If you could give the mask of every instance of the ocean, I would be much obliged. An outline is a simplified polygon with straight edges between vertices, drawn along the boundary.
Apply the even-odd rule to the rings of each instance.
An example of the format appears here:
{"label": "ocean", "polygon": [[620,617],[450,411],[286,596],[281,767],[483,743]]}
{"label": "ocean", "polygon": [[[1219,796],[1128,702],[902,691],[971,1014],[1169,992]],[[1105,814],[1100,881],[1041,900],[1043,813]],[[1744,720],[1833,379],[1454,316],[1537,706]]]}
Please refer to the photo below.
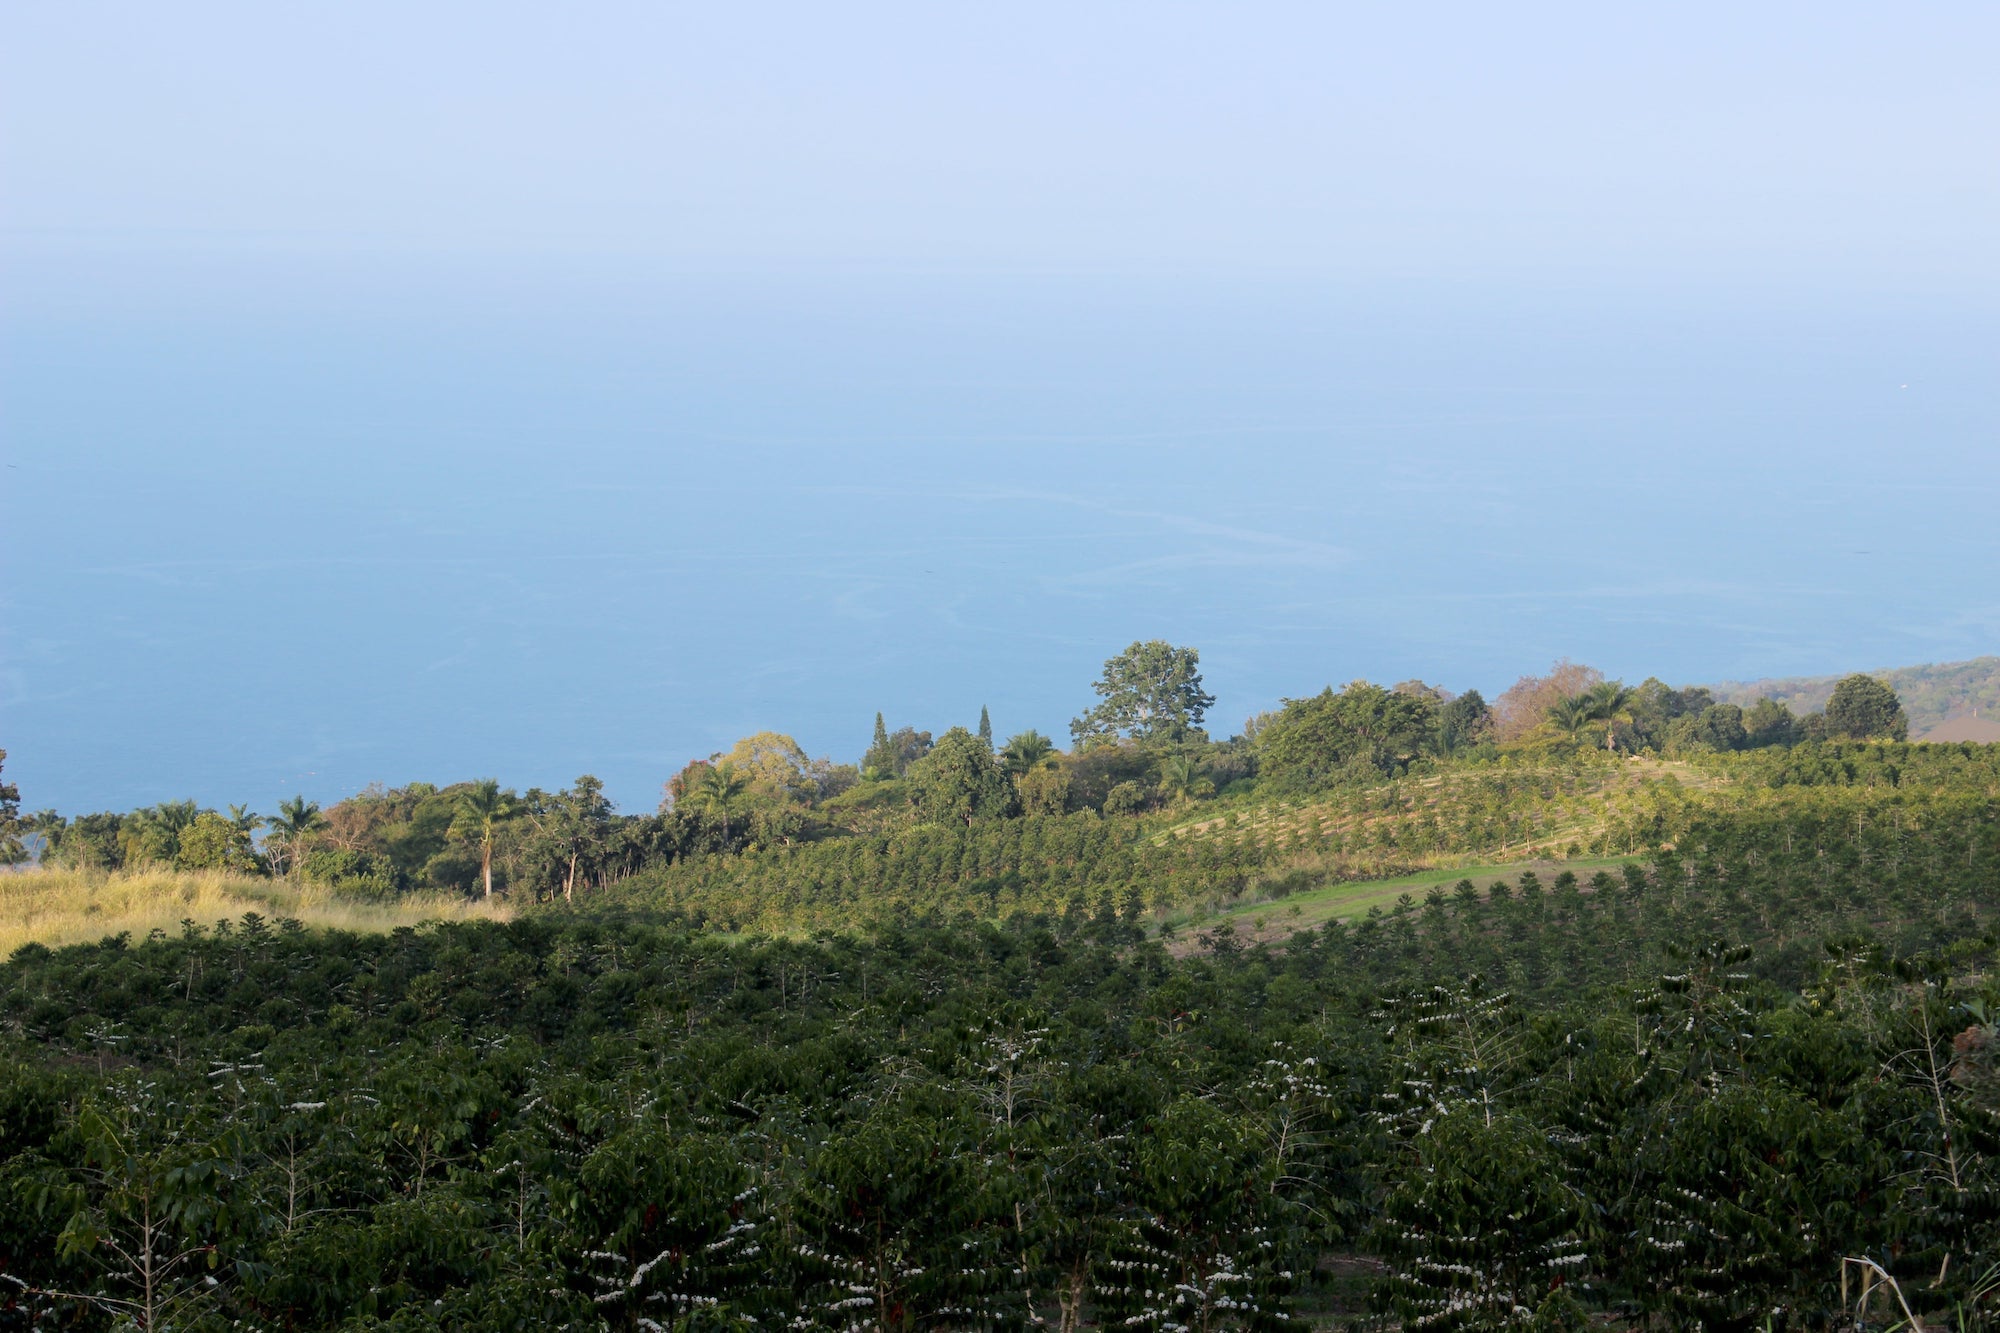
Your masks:
{"label": "ocean", "polygon": [[1801,291],[1752,282],[1313,280],[1268,274],[687,273],[457,261],[329,261],[284,255],[207,263],[184,257],[12,262],[0,332],[0,747],[27,809],[119,809],[183,796],[268,810],[296,792],[327,802],[370,784],[492,776],[517,789],[597,774],[625,810],[650,809],[673,770],[758,729],[790,732],[813,753],[857,759],[876,715],[937,731],[990,711],[999,736],[1032,726],[1064,741],[1103,659],[1140,638],[1199,648],[1220,736],[1282,699],[1361,677],[1495,691],[1565,655],[1636,683],[1815,673],[1978,656],[2000,645],[1995,569],[2000,427],[1991,301],[1946,290]]}

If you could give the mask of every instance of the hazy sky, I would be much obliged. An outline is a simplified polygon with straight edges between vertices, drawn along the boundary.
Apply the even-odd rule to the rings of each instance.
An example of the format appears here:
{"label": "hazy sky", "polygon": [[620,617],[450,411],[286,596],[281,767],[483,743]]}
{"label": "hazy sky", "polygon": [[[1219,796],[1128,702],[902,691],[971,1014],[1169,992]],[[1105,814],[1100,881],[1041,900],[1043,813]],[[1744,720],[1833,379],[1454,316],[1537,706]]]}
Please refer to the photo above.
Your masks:
{"label": "hazy sky", "polygon": [[100,4],[11,5],[0,25],[0,737],[30,808],[337,798],[367,783],[486,777],[552,787],[594,771],[626,808],[649,808],[672,770],[758,728],[792,731],[813,753],[858,757],[876,711],[934,731],[978,716],[1063,737],[1102,659],[1139,637],[1200,647],[1224,735],[1255,709],[1360,676],[1494,690],[1566,653],[1618,676],[1690,681],[1828,672],[2000,652],[2000,300],[2000,7],[1981,5],[1233,5]]}
{"label": "hazy sky", "polygon": [[619,256],[675,267],[858,264],[901,268],[1268,269],[1342,275],[1715,271],[1991,281],[2000,231],[1993,55],[2000,47],[2000,10],[1989,3],[1546,4],[936,4],[584,3],[102,4],[10,6],[0,51],[8,231],[14,244]]}

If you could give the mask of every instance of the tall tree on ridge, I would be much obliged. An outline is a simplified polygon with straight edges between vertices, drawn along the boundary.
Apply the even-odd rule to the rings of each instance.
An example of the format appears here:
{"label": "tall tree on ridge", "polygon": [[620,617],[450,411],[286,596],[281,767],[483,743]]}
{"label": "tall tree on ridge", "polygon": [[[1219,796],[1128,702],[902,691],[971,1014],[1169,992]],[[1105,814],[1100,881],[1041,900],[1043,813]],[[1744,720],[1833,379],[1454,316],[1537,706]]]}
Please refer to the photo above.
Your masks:
{"label": "tall tree on ridge", "polygon": [[1621,719],[1629,721],[1629,708],[1632,698],[1632,691],[1623,686],[1622,682],[1605,680],[1593,685],[1582,696],[1588,703],[1592,718],[1603,723],[1605,728],[1604,744],[1607,751],[1616,751],[1616,725]]}
{"label": "tall tree on ridge", "polygon": [[562,891],[565,902],[573,901],[580,868],[588,869],[599,861],[609,840],[614,824],[615,808],[603,794],[602,781],[587,773],[578,778],[571,790],[558,794],[553,803],[553,832],[565,862]]}
{"label": "tall tree on ridge", "polygon": [[1907,739],[1908,720],[1895,689],[1866,674],[1855,673],[1844,678],[1836,685],[1824,711],[1826,729],[1830,736],[1847,739]]}
{"label": "tall tree on ridge", "polygon": [[993,746],[994,738],[990,716],[986,706],[982,704],[977,733],[978,739],[987,745],[990,750]]}
{"label": "tall tree on ridge", "polygon": [[738,772],[732,761],[722,760],[717,762],[699,777],[695,789],[695,796],[701,807],[721,821],[724,847],[728,845],[731,829],[731,820],[737,802],[749,785],[749,779]]}
{"label": "tall tree on ridge", "polygon": [[480,850],[484,896],[490,899],[493,893],[492,862],[497,830],[516,812],[512,793],[503,792],[495,779],[483,779],[474,783],[461,794],[456,825],[461,837],[477,844]]}
{"label": "tall tree on ridge", "polygon": [[864,757],[862,768],[879,767],[877,760],[884,759],[891,754],[889,735],[883,713],[879,710],[875,717],[873,737],[869,748]]}
{"label": "tall tree on ridge", "polygon": [[296,874],[302,864],[304,840],[314,831],[325,824],[325,820],[317,803],[308,801],[301,794],[279,805],[279,814],[270,821],[274,840],[284,851],[287,875]]}
{"label": "tall tree on ridge", "polygon": [[1156,640],[1132,643],[1124,652],[1106,661],[1100,679],[1092,685],[1101,702],[1071,722],[1072,737],[1079,745],[1089,739],[1127,736],[1136,741],[1178,741],[1199,728],[1206,711],[1216,700],[1202,689],[1198,650]]}

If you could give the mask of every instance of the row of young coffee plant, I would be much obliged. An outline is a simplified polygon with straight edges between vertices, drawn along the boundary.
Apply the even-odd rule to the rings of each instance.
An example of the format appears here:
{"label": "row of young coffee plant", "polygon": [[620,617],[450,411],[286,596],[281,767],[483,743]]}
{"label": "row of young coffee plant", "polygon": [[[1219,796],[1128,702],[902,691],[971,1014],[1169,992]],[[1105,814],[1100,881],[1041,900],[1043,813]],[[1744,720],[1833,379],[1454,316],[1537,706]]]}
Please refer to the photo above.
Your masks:
{"label": "row of young coffee plant", "polygon": [[[254,919],[53,951],[29,946],[0,968],[0,1271],[12,1294],[0,1327],[418,1329],[750,1327],[1259,1329],[1385,1319],[1425,1328],[1578,1327],[1590,1317],[1673,1328],[1821,1327],[1837,1318],[1843,1258],[1879,1262],[1922,1314],[1987,1321],[2000,1242],[1993,915],[2000,910],[2000,814],[1976,781],[1926,785],[1793,781],[1692,817],[1669,854],[1615,876],[1523,878],[1488,895],[1464,886],[1265,946],[1215,930],[1185,955],[1082,893],[1054,917],[892,916],[873,934],[727,942],[670,918],[579,913],[358,937]],[[1089,866],[1092,842],[1052,843],[1048,827],[1037,854]]]}
{"label": "row of young coffee plant", "polygon": [[1259,849],[1212,842],[1168,844],[1146,840],[1137,824],[1082,813],[953,824],[921,825],[892,834],[867,835],[726,856],[698,857],[656,868],[610,887],[591,906],[634,906],[684,915],[693,922],[733,930],[806,930],[863,926],[912,914],[969,912],[988,919],[1022,915],[1107,915],[1131,921],[1154,909],[1203,897],[1240,895],[1269,858]]}
{"label": "row of young coffee plant", "polygon": [[1365,867],[1385,860],[1470,855],[1516,859],[1588,849],[1599,854],[1633,851],[1624,812],[1723,784],[1724,774],[1691,762],[1628,759],[1586,752],[1557,760],[1546,757],[1454,760],[1384,782],[1323,792],[1311,798],[1249,807],[1173,825],[1162,836],[1256,846],[1263,854],[1317,855],[1334,863]]}
{"label": "row of young coffee plant", "polygon": [[677,913],[694,923],[738,931],[799,932],[866,925],[913,913],[962,913],[996,919],[1026,915],[1111,915],[1131,922],[1187,906],[1206,907],[1421,868],[1544,857],[1633,855],[1680,844],[1708,813],[1773,803],[1791,809],[1816,790],[1855,807],[1859,817],[1934,793],[2000,792],[2000,761],[1984,746],[1828,745],[1707,758],[1699,764],[1585,755],[1559,763],[1459,762],[1420,776],[1335,792],[1305,804],[1256,806],[1184,823],[1105,820],[1091,813],[915,826],[895,832],[687,859],[651,868],[610,887],[596,902]]}
{"label": "row of young coffee plant", "polygon": [[1801,786],[1923,791],[2000,792],[2000,756],[1993,747],[1973,745],[1812,744],[1678,761],[1615,757],[1587,752],[1558,761],[1517,762],[1516,757],[1451,761],[1394,781],[1328,793],[1312,800],[1252,808],[1175,825],[1165,835],[1255,846],[1264,854],[1319,855],[1335,863],[1366,866],[1371,860],[1404,864],[1460,855],[1519,860],[1534,856],[1634,854],[1651,850],[1663,836],[1677,837],[1701,810],[1745,800],[1745,794]]}

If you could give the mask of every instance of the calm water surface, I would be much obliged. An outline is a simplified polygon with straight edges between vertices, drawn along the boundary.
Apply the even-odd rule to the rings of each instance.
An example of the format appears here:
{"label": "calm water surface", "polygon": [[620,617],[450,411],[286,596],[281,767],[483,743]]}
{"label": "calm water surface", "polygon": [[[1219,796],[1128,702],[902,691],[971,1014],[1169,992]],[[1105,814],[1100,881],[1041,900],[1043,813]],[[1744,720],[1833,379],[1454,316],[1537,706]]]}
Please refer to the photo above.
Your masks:
{"label": "calm water surface", "polygon": [[486,776],[551,787],[596,772],[626,809],[650,808],[670,771],[753,730],[776,727],[841,760],[864,749],[875,712],[937,731],[990,710],[1001,735],[1030,725],[1062,738],[1102,658],[1142,636],[1199,646],[1223,733],[1276,700],[1361,676],[1495,690],[1565,654],[1623,676],[1702,681],[1945,660],[2000,650],[1995,569],[2000,427],[1992,304],[1953,293],[1564,290],[1028,277],[513,277],[413,265],[327,273],[273,262],[269,272],[14,267],[0,376],[5,639],[0,641],[0,741],[29,808],[120,808],[184,795],[269,809],[295,791],[328,801],[368,783]]}

